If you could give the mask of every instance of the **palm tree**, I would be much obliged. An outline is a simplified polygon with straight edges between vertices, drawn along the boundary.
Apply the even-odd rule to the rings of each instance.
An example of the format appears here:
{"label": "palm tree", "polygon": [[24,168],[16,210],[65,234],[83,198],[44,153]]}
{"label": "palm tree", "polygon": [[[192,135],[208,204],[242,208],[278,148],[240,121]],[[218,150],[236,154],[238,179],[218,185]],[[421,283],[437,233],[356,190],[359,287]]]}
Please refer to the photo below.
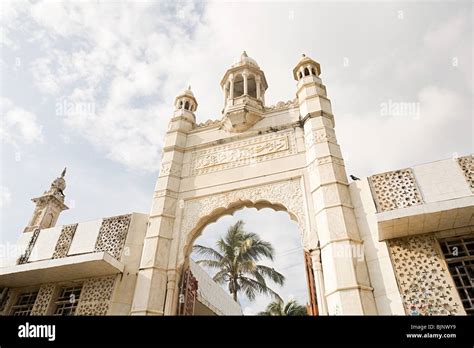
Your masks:
{"label": "palm tree", "polygon": [[257,293],[269,295],[280,300],[280,296],[267,285],[266,278],[270,279],[277,284],[283,285],[285,279],[283,275],[278,272],[273,268],[256,263],[263,258],[273,260],[274,250],[270,243],[262,240],[257,234],[246,232],[243,227],[245,222],[240,220],[229,228],[225,236],[216,242],[216,249],[200,245],[195,245],[192,250],[198,255],[206,257],[208,259],[197,260],[198,264],[217,270],[213,278],[214,281],[220,284],[228,283],[228,289],[236,303],[238,293],[243,292],[251,301],[255,299]]}
{"label": "palm tree", "polygon": [[267,305],[265,311],[258,313],[258,315],[271,316],[307,316],[307,308],[304,306],[297,303],[296,300],[290,300],[285,304],[280,300],[275,300]]}

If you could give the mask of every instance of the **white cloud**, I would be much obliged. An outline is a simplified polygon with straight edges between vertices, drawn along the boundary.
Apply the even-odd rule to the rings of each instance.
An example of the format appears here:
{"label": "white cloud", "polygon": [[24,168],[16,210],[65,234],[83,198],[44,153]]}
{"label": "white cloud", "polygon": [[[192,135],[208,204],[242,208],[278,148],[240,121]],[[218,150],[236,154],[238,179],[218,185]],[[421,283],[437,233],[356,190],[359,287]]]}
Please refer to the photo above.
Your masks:
{"label": "white cloud", "polygon": [[[338,137],[347,163],[350,158],[350,170],[354,170],[352,174],[364,176],[383,171],[393,170],[419,163],[423,163],[451,157],[454,152],[463,153],[462,149],[472,143],[472,121],[465,117],[470,111],[470,107],[466,100],[454,91],[434,86],[428,86],[419,91],[416,100],[397,100],[393,103],[419,103],[419,115],[403,114],[383,115],[379,112],[362,115],[345,114],[341,115],[345,120],[338,125]],[[458,141],[465,142],[462,146],[456,146],[452,141],[453,137],[458,137]]]}
{"label": "white cloud", "polygon": [[3,208],[8,205],[11,201],[11,194],[10,190],[6,187],[4,186],[0,186],[0,208]]}
{"label": "white cloud", "polygon": [[464,37],[464,32],[468,30],[467,25],[468,18],[465,13],[461,13],[442,23],[437,23],[428,31],[426,33],[424,37],[424,42],[428,47],[437,48],[441,48],[446,49],[455,45],[461,39]]}
{"label": "white cloud", "polygon": [[2,140],[15,146],[19,146],[19,143],[30,144],[43,142],[42,126],[38,124],[36,115],[19,107],[15,106],[11,100],[2,97],[0,100],[0,112],[2,116],[2,122],[0,128],[0,135]]}

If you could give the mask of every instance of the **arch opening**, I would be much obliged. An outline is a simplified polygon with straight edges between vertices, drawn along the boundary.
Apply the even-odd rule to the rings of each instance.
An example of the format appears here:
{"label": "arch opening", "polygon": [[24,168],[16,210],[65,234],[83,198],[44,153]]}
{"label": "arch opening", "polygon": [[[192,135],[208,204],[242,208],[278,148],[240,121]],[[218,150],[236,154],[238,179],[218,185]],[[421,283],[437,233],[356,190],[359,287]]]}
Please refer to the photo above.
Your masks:
{"label": "arch opening", "polygon": [[[215,242],[224,236],[229,226],[235,223],[240,219],[244,221],[244,231],[257,233],[261,239],[270,242],[275,250],[274,261],[267,260],[262,263],[275,269],[286,277],[285,284],[281,287],[270,281],[266,283],[279,294],[285,303],[289,301],[292,295],[300,305],[306,306],[310,303],[308,287],[307,270],[305,266],[305,257],[302,242],[302,237],[297,222],[297,217],[286,209],[284,205],[271,203],[267,201],[252,202],[248,201],[238,201],[225,208],[219,208],[213,211],[211,215],[201,218],[193,232],[192,238],[185,253],[186,265],[190,258],[194,263],[201,258],[193,252],[193,246],[199,243],[208,247],[216,248]],[[266,305],[272,302],[272,298],[264,295],[258,295],[255,302],[250,301],[245,295],[239,293],[238,298],[244,315],[252,315],[265,310]],[[232,300],[229,290],[228,284],[220,284],[221,288],[227,293],[228,298]],[[211,279],[216,273],[209,269],[202,267]]]}
{"label": "arch opening", "polygon": [[242,75],[240,74],[239,74],[235,77],[234,84],[234,91],[233,96],[235,97],[239,97],[243,95],[244,93],[244,80]]}
{"label": "arch opening", "polygon": [[252,75],[250,75],[247,80],[247,91],[248,95],[252,97],[257,98],[257,89],[255,77]]}

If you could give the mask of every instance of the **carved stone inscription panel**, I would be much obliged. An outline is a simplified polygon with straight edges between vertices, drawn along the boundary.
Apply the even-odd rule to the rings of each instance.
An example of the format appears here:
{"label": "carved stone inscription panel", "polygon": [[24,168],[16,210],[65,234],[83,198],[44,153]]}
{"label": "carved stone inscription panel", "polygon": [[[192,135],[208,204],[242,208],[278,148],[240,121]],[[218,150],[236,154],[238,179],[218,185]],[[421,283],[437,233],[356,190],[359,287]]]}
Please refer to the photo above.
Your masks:
{"label": "carved stone inscription panel", "polygon": [[191,163],[191,175],[195,175],[204,174],[221,170],[247,165],[285,156],[296,153],[296,142],[293,130],[289,130],[283,132],[273,133],[260,136],[247,140],[240,141],[214,147],[193,153]]}

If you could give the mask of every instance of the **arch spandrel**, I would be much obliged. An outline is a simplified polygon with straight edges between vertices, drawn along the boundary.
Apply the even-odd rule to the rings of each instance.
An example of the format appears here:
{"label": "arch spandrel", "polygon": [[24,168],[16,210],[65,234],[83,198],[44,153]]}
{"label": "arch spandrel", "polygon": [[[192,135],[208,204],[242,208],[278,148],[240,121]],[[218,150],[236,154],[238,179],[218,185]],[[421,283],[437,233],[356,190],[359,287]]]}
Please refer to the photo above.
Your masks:
{"label": "arch spandrel", "polygon": [[306,204],[300,178],[293,179],[260,185],[211,195],[194,199],[189,199],[184,202],[180,238],[180,245],[178,259],[178,266],[183,263],[194,241],[206,225],[215,221],[223,215],[231,214],[237,210],[244,207],[254,207],[258,209],[269,207],[273,209],[287,211],[291,219],[296,221],[302,238],[303,244],[308,240],[307,235],[309,230],[307,218]]}

